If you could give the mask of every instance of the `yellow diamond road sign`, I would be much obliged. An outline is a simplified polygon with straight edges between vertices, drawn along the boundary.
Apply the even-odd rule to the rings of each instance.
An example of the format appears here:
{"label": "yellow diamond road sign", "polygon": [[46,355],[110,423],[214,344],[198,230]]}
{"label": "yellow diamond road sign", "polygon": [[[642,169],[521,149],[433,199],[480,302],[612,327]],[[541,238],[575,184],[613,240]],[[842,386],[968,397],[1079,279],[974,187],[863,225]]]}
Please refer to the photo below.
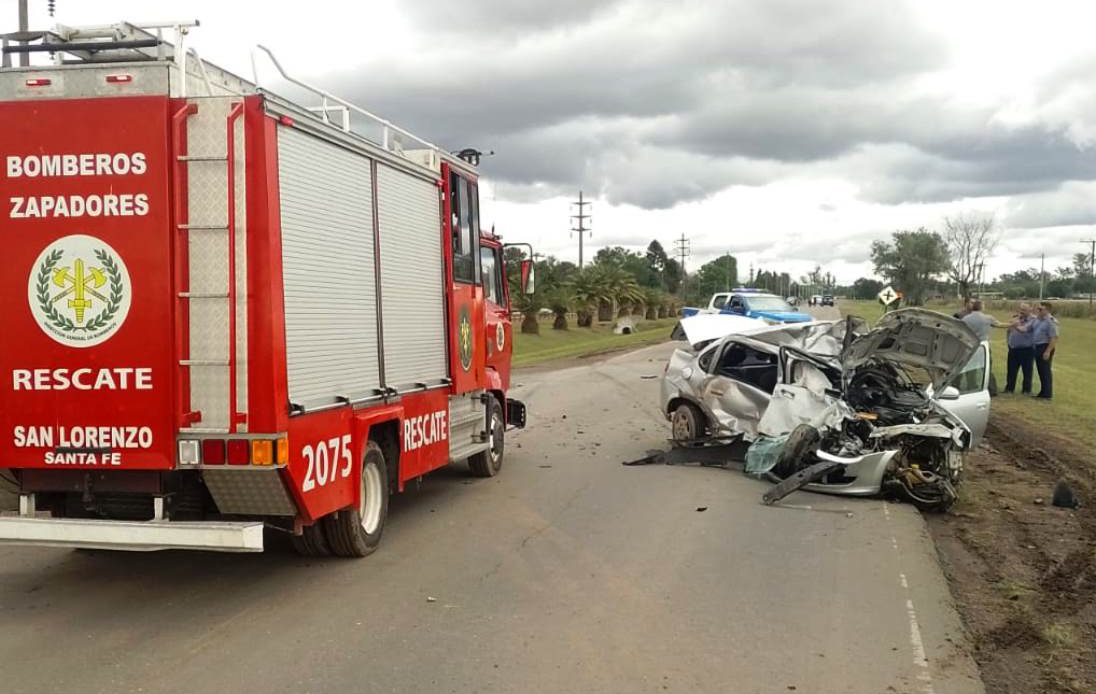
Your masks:
{"label": "yellow diamond road sign", "polygon": [[885,305],[889,305],[899,298],[897,293],[891,286],[887,286],[878,293],[879,300]]}

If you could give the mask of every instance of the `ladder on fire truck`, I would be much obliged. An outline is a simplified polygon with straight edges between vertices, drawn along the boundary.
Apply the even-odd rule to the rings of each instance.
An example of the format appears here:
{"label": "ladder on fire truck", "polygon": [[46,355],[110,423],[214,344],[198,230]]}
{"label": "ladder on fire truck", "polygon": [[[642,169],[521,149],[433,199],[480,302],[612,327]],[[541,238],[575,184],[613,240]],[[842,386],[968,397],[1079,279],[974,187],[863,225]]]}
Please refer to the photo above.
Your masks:
{"label": "ladder on fire truck", "polygon": [[[180,398],[186,398],[199,372],[226,370],[224,380],[201,378],[208,388],[224,385],[221,403],[227,401],[223,419],[194,407],[194,398],[179,401],[178,410],[181,414],[180,428],[193,433],[236,433],[247,421],[246,412],[240,411],[238,397],[239,372],[237,247],[241,242],[237,229],[237,165],[236,126],[243,112],[243,100],[223,97],[210,99],[190,99],[172,117],[173,184],[175,188],[173,196],[177,254],[175,286],[187,288],[177,293],[175,336],[179,368]],[[222,174],[224,199],[191,201],[202,182],[210,191],[219,188]],[[182,260],[193,256],[190,250],[199,244],[207,250],[201,255],[209,260],[198,267]],[[189,144],[195,134],[203,133],[205,152],[189,154]],[[212,302],[222,303],[225,334],[203,335],[219,326],[223,315]],[[226,267],[223,279],[217,270],[206,276],[222,259]],[[205,122],[195,124],[194,119],[203,107],[214,112],[201,115]],[[223,139],[217,131],[220,112],[224,109]],[[204,346],[197,348],[209,353],[192,354],[196,343]],[[199,172],[190,171],[192,166],[201,167]]]}

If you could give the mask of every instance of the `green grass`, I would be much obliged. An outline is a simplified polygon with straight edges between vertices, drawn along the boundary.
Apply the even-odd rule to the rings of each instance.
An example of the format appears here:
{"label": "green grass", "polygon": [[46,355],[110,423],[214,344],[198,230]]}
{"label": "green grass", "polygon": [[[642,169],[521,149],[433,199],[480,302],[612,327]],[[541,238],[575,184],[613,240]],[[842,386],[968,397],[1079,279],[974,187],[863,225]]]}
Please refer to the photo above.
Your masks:
{"label": "green grass", "polygon": [[568,330],[552,330],[552,319],[540,322],[540,335],[520,334],[519,324],[515,321],[513,366],[528,366],[552,360],[587,356],[604,352],[653,344],[668,340],[670,332],[678,318],[639,321],[636,332],[630,335],[614,335],[610,324],[596,324],[591,328],[578,328],[572,322]]}
{"label": "green grass", "polygon": [[[1001,395],[993,400],[992,408],[996,411],[1021,418],[1033,424],[1035,428],[1065,437],[1087,446],[1096,447],[1096,349],[1096,321],[1091,319],[1062,317],[1060,321],[1061,336],[1053,361],[1054,385],[1054,399],[1050,401],[1035,400],[1021,395]],[[994,329],[992,342],[993,368],[999,387],[1004,387],[1007,349],[1004,330]],[[840,306],[843,313],[852,313],[874,322],[882,314],[878,302],[866,301],[841,301]],[[951,314],[958,309],[958,303],[945,304],[929,304],[927,308]],[[990,309],[989,312],[1003,322],[1012,314],[1010,310]],[[1034,379],[1037,389],[1038,380],[1036,375]]]}

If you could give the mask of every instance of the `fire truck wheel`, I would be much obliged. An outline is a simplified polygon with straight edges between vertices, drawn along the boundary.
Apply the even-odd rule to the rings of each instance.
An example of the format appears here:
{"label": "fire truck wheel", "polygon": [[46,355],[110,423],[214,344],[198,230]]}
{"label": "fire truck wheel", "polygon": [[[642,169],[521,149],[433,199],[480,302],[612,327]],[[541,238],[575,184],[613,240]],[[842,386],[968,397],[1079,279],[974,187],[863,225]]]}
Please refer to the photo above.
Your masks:
{"label": "fire truck wheel", "polygon": [[294,550],[302,556],[315,557],[325,557],[331,555],[331,550],[326,539],[322,527],[320,520],[312,525],[304,527],[301,536],[292,535],[291,540]]}
{"label": "fire truck wheel", "polygon": [[488,409],[488,431],[490,446],[486,451],[473,455],[468,458],[469,467],[474,475],[480,477],[492,477],[498,474],[503,464],[505,427],[500,404],[496,398],[491,397]]}
{"label": "fire truck wheel", "polygon": [[324,518],[324,527],[329,545],[336,556],[345,557],[364,557],[376,550],[380,542],[387,513],[389,491],[386,464],[382,450],[376,442],[369,440],[362,465],[361,480],[361,500],[358,507],[337,511]]}

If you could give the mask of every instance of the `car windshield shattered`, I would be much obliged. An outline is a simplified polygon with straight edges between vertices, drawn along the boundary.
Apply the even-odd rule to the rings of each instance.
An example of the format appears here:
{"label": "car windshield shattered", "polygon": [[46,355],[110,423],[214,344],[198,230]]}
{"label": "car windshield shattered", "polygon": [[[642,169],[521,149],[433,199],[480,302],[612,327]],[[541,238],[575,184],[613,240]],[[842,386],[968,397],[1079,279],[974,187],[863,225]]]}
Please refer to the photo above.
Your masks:
{"label": "car windshield shattered", "polygon": [[764,499],[771,503],[799,488],[850,495],[888,494],[911,501],[925,510],[945,510],[955,501],[965,453],[983,436],[988,405],[985,347],[963,322],[925,309],[904,309],[887,314],[870,330],[858,318],[762,327],[729,323],[719,339],[711,337],[718,327],[709,322],[692,325],[693,318],[684,318],[675,334],[687,343],[673,352],[661,383],[661,411],[670,420],[673,440],[682,446],[741,440],[748,444],[745,470],[778,483]]}

